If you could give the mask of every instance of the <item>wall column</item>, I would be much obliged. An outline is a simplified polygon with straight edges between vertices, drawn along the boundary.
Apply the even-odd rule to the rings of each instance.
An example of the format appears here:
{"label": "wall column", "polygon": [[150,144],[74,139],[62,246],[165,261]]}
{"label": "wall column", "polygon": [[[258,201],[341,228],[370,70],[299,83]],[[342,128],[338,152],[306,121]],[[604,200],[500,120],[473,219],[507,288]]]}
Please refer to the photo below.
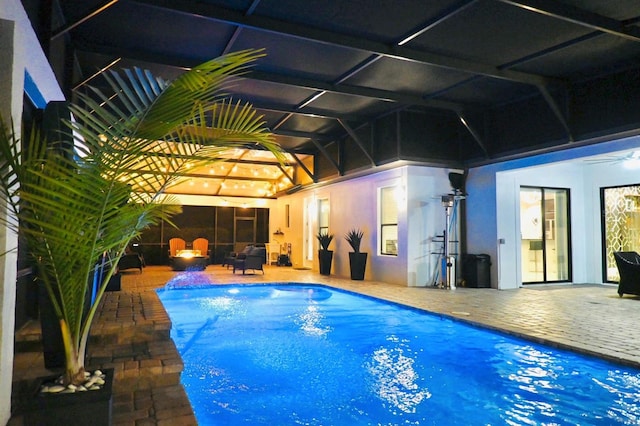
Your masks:
{"label": "wall column", "polygon": [[[0,331],[0,395],[10,395],[12,386],[14,339],[16,264],[17,255],[15,249],[17,245],[17,237],[2,225],[0,231],[0,322],[1,326]],[[4,77],[0,81],[0,114],[7,125],[11,125],[11,118],[15,100],[12,94],[12,88],[16,80],[22,80],[23,76],[16,78],[14,66],[14,54],[15,26],[13,21],[0,19],[0,75]],[[0,398],[0,424],[6,424],[11,417],[11,398]],[[7,203],[0,203],[0,214],[4,219],[8,214]],[[20,125],[18,116],[16,126]]]}

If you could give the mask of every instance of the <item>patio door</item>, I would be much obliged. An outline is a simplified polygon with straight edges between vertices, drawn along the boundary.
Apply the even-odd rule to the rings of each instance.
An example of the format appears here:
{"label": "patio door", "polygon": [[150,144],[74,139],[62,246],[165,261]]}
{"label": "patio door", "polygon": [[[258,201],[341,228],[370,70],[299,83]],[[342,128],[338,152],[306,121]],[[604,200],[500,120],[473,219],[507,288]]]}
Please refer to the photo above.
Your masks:
{"label": "patio door", "polygon": [[522,280],[523,284],[571,281],[570,248],[569,203],[569,189],[529,187],[521,187],[520,192],[521,265]]}

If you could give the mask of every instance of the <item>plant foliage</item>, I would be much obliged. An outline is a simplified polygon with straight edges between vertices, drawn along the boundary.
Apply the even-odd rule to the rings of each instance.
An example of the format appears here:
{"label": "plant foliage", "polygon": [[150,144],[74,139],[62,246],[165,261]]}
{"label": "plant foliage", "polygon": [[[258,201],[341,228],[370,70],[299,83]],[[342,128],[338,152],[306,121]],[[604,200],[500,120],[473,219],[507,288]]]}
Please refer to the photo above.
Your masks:
{"label": "plant foliage", "polygon": [[323,250],[328,250],[328,248],[330,244],[334,237],[334,235],[330,234],[326,231],[319,231],[316,237],[318,240],[322,251]]}
{"label": "plant foliage", "polygon": [[345,236],[346,241],[347,241],[355,253],[360,252],[360,247],[361,243],[364,233],[359,229],[351,229]]}
{"label": "plant foliage", "polygon": [[[27,143],[21,143],[14,130],[0,123],[0,200],[7,203],[12,214],[2,221],[9,229],[22,235],[30,258],[35,266],[39,283],[45,286],[60,324],[66,356],[66,381],[77,383],[83,375],[86,344],[92,322],[107,285],[130,241],[151,225],[167,219],[181,210],[175,200],[165,194],[166,189],[177,183],[187,168],[216,161],[220,153],[234,147],[267,149],[282,161],[283,155],[273,137],[251,105],[232,101],[226,92],[234,77],[248,70],[251,63],[263,55],[262,51],[248,50],[222,56],[192,69],[170,83],[139,69],[112,72],[105,76],[116,95],[110,97],[94,87],[87,93],[78,93],[78,101],[68,106],[75,120],[64,120],[68,133],[73,135],[77,147],[64,147],[33,132]],[[84,302],[98,267],[106,268],[87,314],[84,310]]]}

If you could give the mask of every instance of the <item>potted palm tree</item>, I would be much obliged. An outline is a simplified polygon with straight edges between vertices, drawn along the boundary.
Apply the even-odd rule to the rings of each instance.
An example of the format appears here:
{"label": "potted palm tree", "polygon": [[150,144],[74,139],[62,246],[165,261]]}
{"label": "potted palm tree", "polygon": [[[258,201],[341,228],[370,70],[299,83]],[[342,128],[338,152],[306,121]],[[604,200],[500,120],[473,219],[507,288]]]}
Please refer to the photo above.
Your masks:
{"label": "potted palm tree", "polygon": [[[26,243],[26,252],[33,263],[39,284],[46,290],[59,325],[65,361],[60,385],[78,387],[85,383],[85,353],[92,322],[110,279],[131,240],[152,224],[168,219],[180,210],[175,199],[165,194],[166,189],[179,182],[187,168],[216,161],[225,150],[238,147],[270,150],[282,162],[283,156],[272,135],[251,105],[232,101],[227,94],[228,86],[233,77],[247,71],[252,62],[264,55],[260,50],[248,50],[229,54],[205,63],[168,82],[140,70],[121,74],[114,72],[106,76],[116,95],[110,97],[96,88],[89,94],[78,93],[78,101],[68,105],[74,120],[64,119],[64,125],[75,142],[72,146],[46,140],[34,131],[28,141],[21,141],[15,131],[0,121],[0,204],[7,204],[11,214],[0,221],[10,230],[19,234]],[[92,415],[92,422],[101,424],[101,420]],[[27,415],[37,424],[41,418]],[[56,404],[38,404],[58,408]],[[97,284],[91,288],[95,277]]]}
{"label": "potted palm tree", "polygon": [[350,272],[352,280],[363,280],[366,268],[367,254],[366,252],[360,252],[360,246],[364,233],[359,229],[351,229],[344,237],[351,247],[353,251],[349,253]]}
{"label": "potted palm tree", "polygon": [[316,237],[318,240],[320,247],[318,251],[319,266],[319,270],[320,274],[325,275],[330,275],[333,254],[333,250],[329,250],[329,246],[334,236],[326,231],[319,231]]}

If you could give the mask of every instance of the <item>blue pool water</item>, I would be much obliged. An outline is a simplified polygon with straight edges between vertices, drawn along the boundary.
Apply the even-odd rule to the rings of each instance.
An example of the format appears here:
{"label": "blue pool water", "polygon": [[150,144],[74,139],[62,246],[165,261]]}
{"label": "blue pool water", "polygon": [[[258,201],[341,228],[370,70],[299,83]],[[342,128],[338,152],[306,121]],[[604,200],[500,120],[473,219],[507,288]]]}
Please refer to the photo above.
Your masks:
{"label": "blue pool water", "polygon": [[185,363],[182,380],[200,425],[597,425],[640,425],[640,371],[540,345],[412,309],[316,285],[256,285],[160,290],[159,295],[173,322],[172,335]]}

